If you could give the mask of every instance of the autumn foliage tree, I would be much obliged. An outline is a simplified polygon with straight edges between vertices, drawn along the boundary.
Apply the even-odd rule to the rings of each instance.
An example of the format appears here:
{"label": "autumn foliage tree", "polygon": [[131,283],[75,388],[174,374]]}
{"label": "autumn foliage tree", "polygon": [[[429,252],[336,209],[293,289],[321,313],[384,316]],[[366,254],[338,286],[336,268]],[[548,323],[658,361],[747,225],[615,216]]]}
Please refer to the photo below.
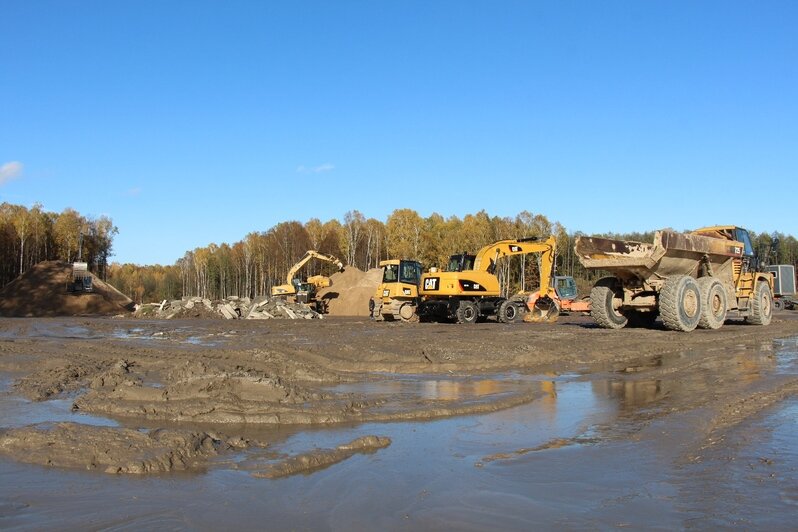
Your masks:
{"label": "autumn foliage tree", "polygon": [[[263,231],[252,231],[235,243],[210,244],[187,252],[173,265],[108,264],[117,229],[108,217],[89,218],[70,208],[60,213],[45,212],[39,204],[29,208],[3,203],[0,208],[0,284],[4,285],[39,261],[56,259],[71,262],[80,256],[95,274],[107,280],[137,302],[157,301],[193,295],[213,299],[232,296],[249,297],[268,295],[274,285],[285,283],[289,269],[310,249],[340,258],[348,265],[364,270],[377,267],[380,261],[389,258],[409,258],[421,261],[425,268],[445,266],[450,255],[465,252],[474,253],[481,247],[501,239],[555,236],[557,242],[556,273],[575,277],[584,293],[600,273],[583,269],[573,251],[575,238],[581,233],[569,233],[563,226],[541,214],[523,211],[512,217],[491,216],[485,209],[471,215],[445,217],[435,212],[425,218],[411,208],[396,209],[383,221],[366,217],[356,209],[345,213],[342,220],[285,221]],[[531,254],[502,259],[495,269],[505,294],[538,288],[540,266],[538,254]],[[765,256],[770,264],[796,264],[798,260],[798,242],[793,236],[776,232],[751,235],[760,258]],[[334,266],[326,262],[309,261],[298,274],[304,276],[334,273]],[[651,241],[654,232],[599,235],[629,240]]]}
{"label": "autumn foliage tree", "polygon": [[96,218],[85,216],[69,208],[60,213],[45,212],[40,204],[35,204],[31,208],[2,202],[0,209],[0,286],[3,286],[39,262],[47,260],[60,260],[73,263],[79,255],[82,261],[88,263],[91,271],[103,279],[107,276],[108,260],[112,254],[113,240],[118,231],[110,218],[103,216]]}

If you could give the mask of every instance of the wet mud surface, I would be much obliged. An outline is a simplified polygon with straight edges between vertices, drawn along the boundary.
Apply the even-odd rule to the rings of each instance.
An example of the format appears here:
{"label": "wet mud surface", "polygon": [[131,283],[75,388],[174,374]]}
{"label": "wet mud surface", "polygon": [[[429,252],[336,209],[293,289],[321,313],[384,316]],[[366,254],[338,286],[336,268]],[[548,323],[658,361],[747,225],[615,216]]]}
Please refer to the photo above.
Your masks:
{"label": "wet mud surface", "polygon": [[[0,527],[46,527],[65,523],[78,527],[154,526],[204,529],[234,523],[256,527],[266,517],[275,527],[338,529],[366,528],[483,529],[553,526],[789,528],[798,498],[796,406],[798,387],[798,316],[784,311],[767,328],[730,323],[718,330],[680,333],[656,329],[602,330],[583,317],[563,317],[557,324],[473,325],[372,323],[364,319],[282,322],[154,321],[101,318],[0,319],[0,473],[7,480],[0,489]],[[105,504],[125,498],[126,506]]]}

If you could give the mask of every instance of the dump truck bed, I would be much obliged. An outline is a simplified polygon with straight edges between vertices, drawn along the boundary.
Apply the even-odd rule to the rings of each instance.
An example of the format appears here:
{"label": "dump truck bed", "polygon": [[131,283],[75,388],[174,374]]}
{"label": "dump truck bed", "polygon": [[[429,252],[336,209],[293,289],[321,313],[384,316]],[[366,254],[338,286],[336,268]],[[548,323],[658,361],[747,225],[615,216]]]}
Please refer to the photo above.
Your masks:
{"label": "dump truck bed", "polygon": [[605,270],[622,279],[637,278],[644,281],[654,278],[664,279],[676,275],[686,275],[697,276],[703,261],[715,271],[730,267],[732,259],[743,257],[743,243],[723,239],[691,234],[680,233],[668,230],[655,232],[654,243],[648,243],[592,237],[578,237],[575,244],[575,250],[584,268]]}

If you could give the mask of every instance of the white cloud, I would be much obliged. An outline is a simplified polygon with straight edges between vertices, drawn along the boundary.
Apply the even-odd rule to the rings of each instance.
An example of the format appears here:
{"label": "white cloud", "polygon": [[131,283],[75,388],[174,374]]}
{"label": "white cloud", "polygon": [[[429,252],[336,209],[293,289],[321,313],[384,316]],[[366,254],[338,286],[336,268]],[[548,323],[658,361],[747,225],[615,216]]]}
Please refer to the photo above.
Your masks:
{"label": "white cloud", "polygon": [[335,168],[334,164],[330,163],[326,163],[313,167],[307,167],[303,165],[298,166],[296,172],[304,174],[311,173],[319,173],[331,171]]}
{"label": "white cloud", "polygon": [[131,188],[126,191],[126,195],[129,197],[138,197],[141,193],[141,188],[139,187],[134,187],[132,188]]}
{"label": "white cloud", "polygon": [[12,161],[3,164],[0,168],[0,186],[11,180],[20,176],[22,172],[23,168],[23,164],[17,161]]}

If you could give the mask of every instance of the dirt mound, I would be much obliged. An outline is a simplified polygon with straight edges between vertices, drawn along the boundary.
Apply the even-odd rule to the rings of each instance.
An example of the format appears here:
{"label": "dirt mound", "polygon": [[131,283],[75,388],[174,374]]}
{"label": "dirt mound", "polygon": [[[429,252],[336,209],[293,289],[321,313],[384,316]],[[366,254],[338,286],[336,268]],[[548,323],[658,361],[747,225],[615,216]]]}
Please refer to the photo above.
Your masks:
{"label": "dirt mound", "polygon": [[330,278],[333,284],[329,287],[319,291],[319,297],[327,302],[328,314],[335,316],[369,316],[368,306],[369,300],[374,294],[382,279],[382,270],[378,268],[371,269],[365,272],[355,267],[347,266],[344,271],[333,274]]}
{"label": "dirt mound", "polygon": [[107,315],[118,314],[132,308],[132,301],[116,289],[93,276],[93,292],[78,295],[66,293],[67,283],[71,276],[71,264],[58,261],[45,261],[36,265],[0,290],[0,316],[11,317],[32,317],[82,315]]}

